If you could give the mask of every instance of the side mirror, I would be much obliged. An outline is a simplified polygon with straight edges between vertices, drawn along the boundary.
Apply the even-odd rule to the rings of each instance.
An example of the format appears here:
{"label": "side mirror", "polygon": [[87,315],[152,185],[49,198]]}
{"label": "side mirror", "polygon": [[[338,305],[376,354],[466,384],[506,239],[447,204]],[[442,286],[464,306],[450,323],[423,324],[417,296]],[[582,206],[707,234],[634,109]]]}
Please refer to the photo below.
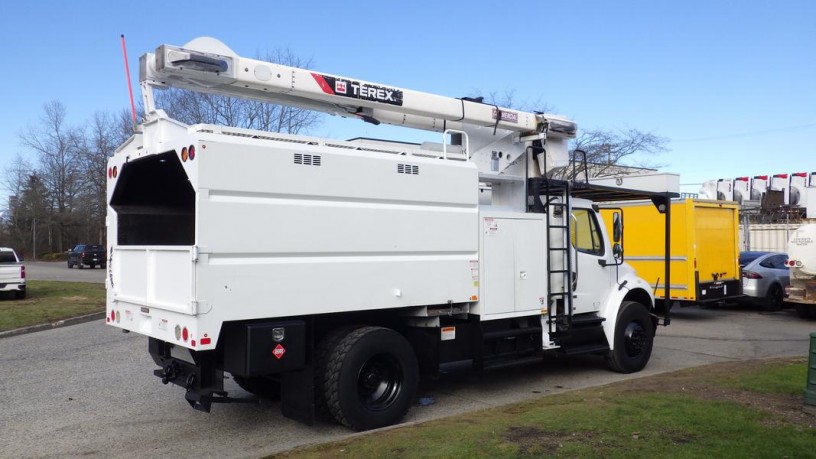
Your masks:
{"label": "side mirror", "polygon": [[617,243],[621,242],[623,228],[621,215],[618,211],[613,214],[613,242],[619,245]]}
{"label": "side mirror", "polygon": [[623,255],[623,248],[620,243],[615,242],[613,246],[612,250],[614,258],[618,260],[622,259]]}

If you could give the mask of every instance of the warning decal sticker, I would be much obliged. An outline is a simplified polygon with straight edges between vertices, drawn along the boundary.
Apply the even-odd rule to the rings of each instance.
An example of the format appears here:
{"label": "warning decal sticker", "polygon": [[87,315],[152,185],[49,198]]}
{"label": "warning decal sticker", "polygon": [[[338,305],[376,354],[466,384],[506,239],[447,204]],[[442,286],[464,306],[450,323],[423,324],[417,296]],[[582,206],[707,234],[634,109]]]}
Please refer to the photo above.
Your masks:
{"label": "warning decal sticker", "polygon": [[285,353],[286,351],[284,347],[280,344],[278,344],[271,353],[278,359],[281,359]]}

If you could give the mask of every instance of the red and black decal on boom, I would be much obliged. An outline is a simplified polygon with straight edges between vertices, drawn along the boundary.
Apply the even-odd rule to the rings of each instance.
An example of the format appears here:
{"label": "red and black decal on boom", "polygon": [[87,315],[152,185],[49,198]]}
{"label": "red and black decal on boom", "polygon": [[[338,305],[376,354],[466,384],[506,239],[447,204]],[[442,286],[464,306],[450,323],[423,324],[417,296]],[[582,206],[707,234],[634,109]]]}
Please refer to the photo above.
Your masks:
{"label": "red and black decal on boom", "polygon": [[311,74],[324,93],[334,95],[382,103],[399,106],[403,105],[403,92],[400,90],[383,86],[378,86],[347,79],[324,75],[312,72]]}

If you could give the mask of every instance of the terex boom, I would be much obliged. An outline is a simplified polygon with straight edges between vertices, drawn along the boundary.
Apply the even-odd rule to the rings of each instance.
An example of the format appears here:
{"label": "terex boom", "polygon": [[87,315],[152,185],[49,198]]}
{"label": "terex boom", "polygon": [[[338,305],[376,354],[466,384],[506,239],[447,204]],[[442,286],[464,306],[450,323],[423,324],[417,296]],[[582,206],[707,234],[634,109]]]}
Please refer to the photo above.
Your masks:
{"label": "terex boom", "polygon": [[[281,398],[283,414],[310,424],[320,410],[357,431],[397,423],[412,404],[420,377],[436,376],[443,364],[468,360],[478,370],[539,361],[544,353],[595,354],[606,357],[612,369],[622,372],[640,371],[650,359],[656,325],[669,322],[667,306],[655,303],[651,289],[621,258],[622,222],[618,216],[610,239],[592,202],[649,199],[666,210],[671,193],[642,193],[550,178],[570,163],[567,145],[578,127],[563,117],[508,109],[467,98],[451,98],[240,57],[214,38],[199,38],[182,47],[163,45],[139,60],[146,117],[138,132],[116,151],[108,164],[108,325],[149,336],[149,349],[162,382],[183,386],[191,406],[208,412],[213,402],[236,401],[224,391],[225,372],[250,393]],[[441,133],[439,143],[410,144],[368,140],[340,141],[211,125],[189,126],[169,118],[154,106],[153,89],[169,86],[264,101]]]}

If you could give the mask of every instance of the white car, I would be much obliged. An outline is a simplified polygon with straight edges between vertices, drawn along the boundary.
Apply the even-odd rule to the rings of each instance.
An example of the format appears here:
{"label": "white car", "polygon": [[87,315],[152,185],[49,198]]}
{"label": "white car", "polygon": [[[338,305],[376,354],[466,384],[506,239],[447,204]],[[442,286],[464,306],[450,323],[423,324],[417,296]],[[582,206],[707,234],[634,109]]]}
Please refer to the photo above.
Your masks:
{"label": "white car", "polygon": [[26,297],[26,290],[25,267],[22,262],[22,260],[12,248],[0,247],[0,292],[13,292],[15,298],[22,299]]}
{"label": "white car", "polygon": [[747,251],[740,253],[739,259],[742,272],[743,291],[746,300],[760,305],[767,311],[776,311],[782,308],[784,299],[785,287],[789,286],[789,267],[785,265],[788,258],[787,254],[780,252]]}

